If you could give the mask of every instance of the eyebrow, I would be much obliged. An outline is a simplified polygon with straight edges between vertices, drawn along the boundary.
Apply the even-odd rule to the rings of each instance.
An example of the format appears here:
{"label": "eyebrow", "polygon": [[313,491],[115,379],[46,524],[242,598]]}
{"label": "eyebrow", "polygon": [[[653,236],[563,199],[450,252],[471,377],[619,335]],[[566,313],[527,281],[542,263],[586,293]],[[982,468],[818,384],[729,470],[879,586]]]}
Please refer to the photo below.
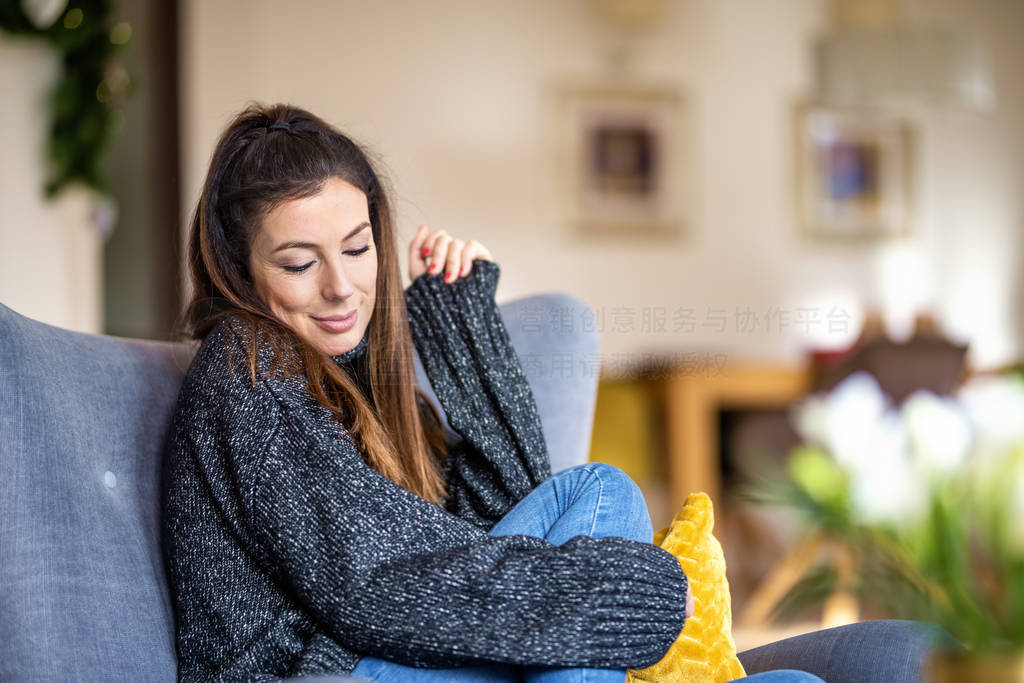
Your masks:
{"label": "eyebrow", "polygon": [[[291,241],[283,243],[275,248],[271,253],[275,253],[286,249],[295,248],[300,248],[313,249],[319,247],[314,243]],[[371,227],[369,222],[364,221],[358,225],[347,235],[342,239],[345,241],[351,238],[361,231]]]}

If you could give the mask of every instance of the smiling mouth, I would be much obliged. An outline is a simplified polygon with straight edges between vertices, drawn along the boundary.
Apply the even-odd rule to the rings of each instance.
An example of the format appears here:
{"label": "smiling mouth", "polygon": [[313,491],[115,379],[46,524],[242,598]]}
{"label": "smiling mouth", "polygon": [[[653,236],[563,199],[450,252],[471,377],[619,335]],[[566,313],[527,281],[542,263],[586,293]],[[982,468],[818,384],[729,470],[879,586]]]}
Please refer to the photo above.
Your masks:
{"label": "smiling mouth", "polygon": [[344,316],[332,316],[324,318],[312,317],[319,327],[331,333],[346,333],[355,326],[358,316],[358,309]]}
{"label": "smiling mouth", "polygon": [[318,317],[314,316],[314,319],[327,322],[341,322],[350,320],[352,316],[358,312],[354,310],[348,314],[325,317]]}

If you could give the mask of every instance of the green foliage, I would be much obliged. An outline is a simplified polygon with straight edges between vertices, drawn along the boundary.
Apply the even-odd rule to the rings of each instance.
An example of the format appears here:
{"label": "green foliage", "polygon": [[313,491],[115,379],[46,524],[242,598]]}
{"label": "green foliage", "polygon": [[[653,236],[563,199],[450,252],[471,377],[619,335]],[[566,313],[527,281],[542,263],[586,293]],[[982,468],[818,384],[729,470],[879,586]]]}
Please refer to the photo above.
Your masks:
{"label": "green foliage", "polygon": [[831,552],[835,566],[812,566],[784,602],[787,609],[822,603],[834,592],[858,594],[862,604],[895,617],[938,623],[970,650],[980,654],[1024,652],[1024,386],[1017,368],[998,375],[980,375],[968,381],[950,398],[917,391],[900,406],[892,406],[875,379],[863,374],[850,376],[828,394],[810,397],[799,407],[796,422],[808,443],[793,450],[785,469],[765,478],[747,498],[782,505],[807,522],[806,534]]}
{"label": "green foliage", "polygon": [[843,515],[849,504],[848,490],[849,486],[848,478],[835,461],[819,448],[803,446],[795,449],[788,462],[789,477],[810,497],[818,504],[830,510],[833,515]]}
{"label": "green foliage", "polygon": [[[899,525],[864,522],[858,518],[849,502],[849,481],[823,450],[802,446],[792,453],[785,479],[764,480],[748,493],[746,498],[781,505],[796,512],[810,527],[844,548],[856,560],[856,591],[862,603],[896,617],[938,623],[970,650],[978,652],[1009,652],[1024,649],[1024,550],[1009,545],[1007,529],[1022,522],[1011,517],[1012,477],[1005,476],[1024,458],[1018,450],[1002,461],[992,477],[981,478],[965,473],[931,489],[927,514],[922,518]],[[780,605],[778,613],[784,617],[823,603],[838,585],[833,567],[820,565],[811,568]]]}
{"label": "green foliage", "polygon": [[109,0],[79,0],[72,2],[50,27],[40,29],[33,25],[16,0],[4,0],[0,5],[0,28],[10,33],[44,40],[60,53],[61,74],[51,97],[50,134],[47,153],[50,165],[44,194],[50,199],[71,182],[80,182],[103,193],[109,193],[109,184],[103,164],[113,130],[116,112],[122,101],[131,92],[131,82],[119,55],[130,40],[130,32],[121,27],[112,33],[113,2]]}

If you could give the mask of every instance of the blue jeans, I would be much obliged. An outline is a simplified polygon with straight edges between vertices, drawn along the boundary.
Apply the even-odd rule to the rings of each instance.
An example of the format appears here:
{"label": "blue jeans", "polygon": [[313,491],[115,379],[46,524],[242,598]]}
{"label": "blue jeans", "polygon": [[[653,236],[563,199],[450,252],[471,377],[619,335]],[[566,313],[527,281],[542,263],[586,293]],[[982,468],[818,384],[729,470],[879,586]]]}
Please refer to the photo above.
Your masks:
{"label": "blue jeans", "polygon": [[[830,680],[907,682],[920,680],[920,662],[927,653],[932,633],[909,622],[867,622],[781,641],[740,655],[746,671],[753,673],[742,680],[752,683],[821,683],[809,670]],[[491,529],[491,536],[526,535],[542,538],[557,546],[578,535],[596,537],[616,536],[651,543],[653,533],[646,503],[633,481],[618,469],[608,465],[591,463],[563,470],[536,488]],[[504,664],[488,664],[445,669],[415,668],[372,657],[362,658],[351,675],[372,680],[417,683],[502,683],[513,681],[556,683],[623,683],[626,670],[527,667]]]}

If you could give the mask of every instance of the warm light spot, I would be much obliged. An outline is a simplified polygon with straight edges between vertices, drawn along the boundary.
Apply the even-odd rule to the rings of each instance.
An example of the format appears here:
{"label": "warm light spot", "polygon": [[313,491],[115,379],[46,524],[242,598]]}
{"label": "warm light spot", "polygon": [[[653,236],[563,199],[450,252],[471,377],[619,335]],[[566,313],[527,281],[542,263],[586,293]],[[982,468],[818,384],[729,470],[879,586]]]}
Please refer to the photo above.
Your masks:
{"label": "warm light spot", "polygon": [[120,22],[111,29],[110,36],[111,43],[117,45],[124,45],[128,43],[132,35],[132,30],[131,25],[127,22]]}
{"label": "warm light spot", "polygon": [[66,13],[64,19],[63,24],[66,29],[75,29],[81,25],[84,19],[84,13],[82,9],[78,8],[73,8]]}

